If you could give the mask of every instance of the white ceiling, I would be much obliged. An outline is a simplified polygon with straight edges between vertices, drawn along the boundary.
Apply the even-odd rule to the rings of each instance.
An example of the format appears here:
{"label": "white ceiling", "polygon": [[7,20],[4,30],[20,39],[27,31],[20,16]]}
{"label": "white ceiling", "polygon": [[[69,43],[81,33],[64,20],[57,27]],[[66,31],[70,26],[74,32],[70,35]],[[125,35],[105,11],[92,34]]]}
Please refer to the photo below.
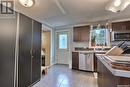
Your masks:
{"label": "white ceiling", "polygon": [[105,7],[110,0],[35,0],[35,4],[34,6],[30,8],[26,8],[22,6],[18,3],[18,0],[16,0],[16,10],[20,12],[25,14],[26,15],[35,19],[36,20],[52,27],[59,27],[73,25],[77,24],[88,23],[98,21],[110,19],[114,19],[130,17],[130,6],[122,12],[117,14],[118,13],[113,13],[105,10]]}

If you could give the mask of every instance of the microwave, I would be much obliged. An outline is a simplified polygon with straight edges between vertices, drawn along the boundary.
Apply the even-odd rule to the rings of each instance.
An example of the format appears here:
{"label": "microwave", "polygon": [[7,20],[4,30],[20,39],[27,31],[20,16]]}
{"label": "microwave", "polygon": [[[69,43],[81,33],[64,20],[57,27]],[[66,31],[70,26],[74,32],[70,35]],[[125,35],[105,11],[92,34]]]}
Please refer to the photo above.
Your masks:
{"label": "microwave", "polygon": [[130,32],[112,32],[112,40],[115,41],[130,41]]}

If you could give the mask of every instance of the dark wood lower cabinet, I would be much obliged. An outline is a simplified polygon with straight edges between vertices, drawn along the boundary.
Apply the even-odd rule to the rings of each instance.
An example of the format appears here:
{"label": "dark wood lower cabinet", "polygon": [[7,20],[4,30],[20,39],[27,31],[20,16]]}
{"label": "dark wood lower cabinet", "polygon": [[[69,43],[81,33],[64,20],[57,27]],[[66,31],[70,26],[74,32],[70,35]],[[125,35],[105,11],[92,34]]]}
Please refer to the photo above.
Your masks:
{"label": "dark wood lower cabinet", "polygon": [[72,69],[79,69],[79,52],[72,52]]}
{"label": "dark wood lower cabinet", "polygon": [[122,86],[118,86],[121,85],[129,85],[128,87],[130,86],[130,82],[130,78],[121,77],[115,76],[110,72],[102,62],[98,59],[97,60],[97,65],[98,79],[98,87],[124,87]]}

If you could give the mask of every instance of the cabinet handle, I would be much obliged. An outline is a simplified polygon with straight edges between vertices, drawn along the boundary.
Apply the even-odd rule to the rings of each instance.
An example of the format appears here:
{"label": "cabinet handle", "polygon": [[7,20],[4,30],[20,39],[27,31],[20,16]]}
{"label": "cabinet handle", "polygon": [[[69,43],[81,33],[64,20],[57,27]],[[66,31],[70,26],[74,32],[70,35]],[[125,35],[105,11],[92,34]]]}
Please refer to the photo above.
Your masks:
{"label": "cabinet handle", "polygon": [[34,54],[32,49],[31,51],[30,49],[30,54],[32,58],[34,57],[33,54]]}
{"label": "cabinet handle", "polygon": [[32,55],[32,50],[30,50],[30,55]]}

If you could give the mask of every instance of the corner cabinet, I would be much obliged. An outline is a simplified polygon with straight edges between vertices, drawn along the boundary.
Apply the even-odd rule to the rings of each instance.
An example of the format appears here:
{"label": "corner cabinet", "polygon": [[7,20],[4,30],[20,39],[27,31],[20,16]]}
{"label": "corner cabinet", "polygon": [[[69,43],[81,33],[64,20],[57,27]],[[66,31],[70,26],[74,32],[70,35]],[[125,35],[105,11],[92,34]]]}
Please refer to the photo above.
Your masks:
{"label": "corner cabinet", "polygon": [[1,29],[0,36],[0,57],[1,55],[0,62],[0,83],[1,87],[26,87],[30,86],[40,80],[41,74],[41,28],[42,24],[20,13],[17,13],[16,11],[15,17],[9,18],[2,18],[0,21],[0,31]]}
{"label": "corner cabinet", "polygon": [[89,37],[90,27],[88,24],[88,26],[84,26],[74,27],[73,32],[73,41],[76,42],[84,42],[89,41]]}

